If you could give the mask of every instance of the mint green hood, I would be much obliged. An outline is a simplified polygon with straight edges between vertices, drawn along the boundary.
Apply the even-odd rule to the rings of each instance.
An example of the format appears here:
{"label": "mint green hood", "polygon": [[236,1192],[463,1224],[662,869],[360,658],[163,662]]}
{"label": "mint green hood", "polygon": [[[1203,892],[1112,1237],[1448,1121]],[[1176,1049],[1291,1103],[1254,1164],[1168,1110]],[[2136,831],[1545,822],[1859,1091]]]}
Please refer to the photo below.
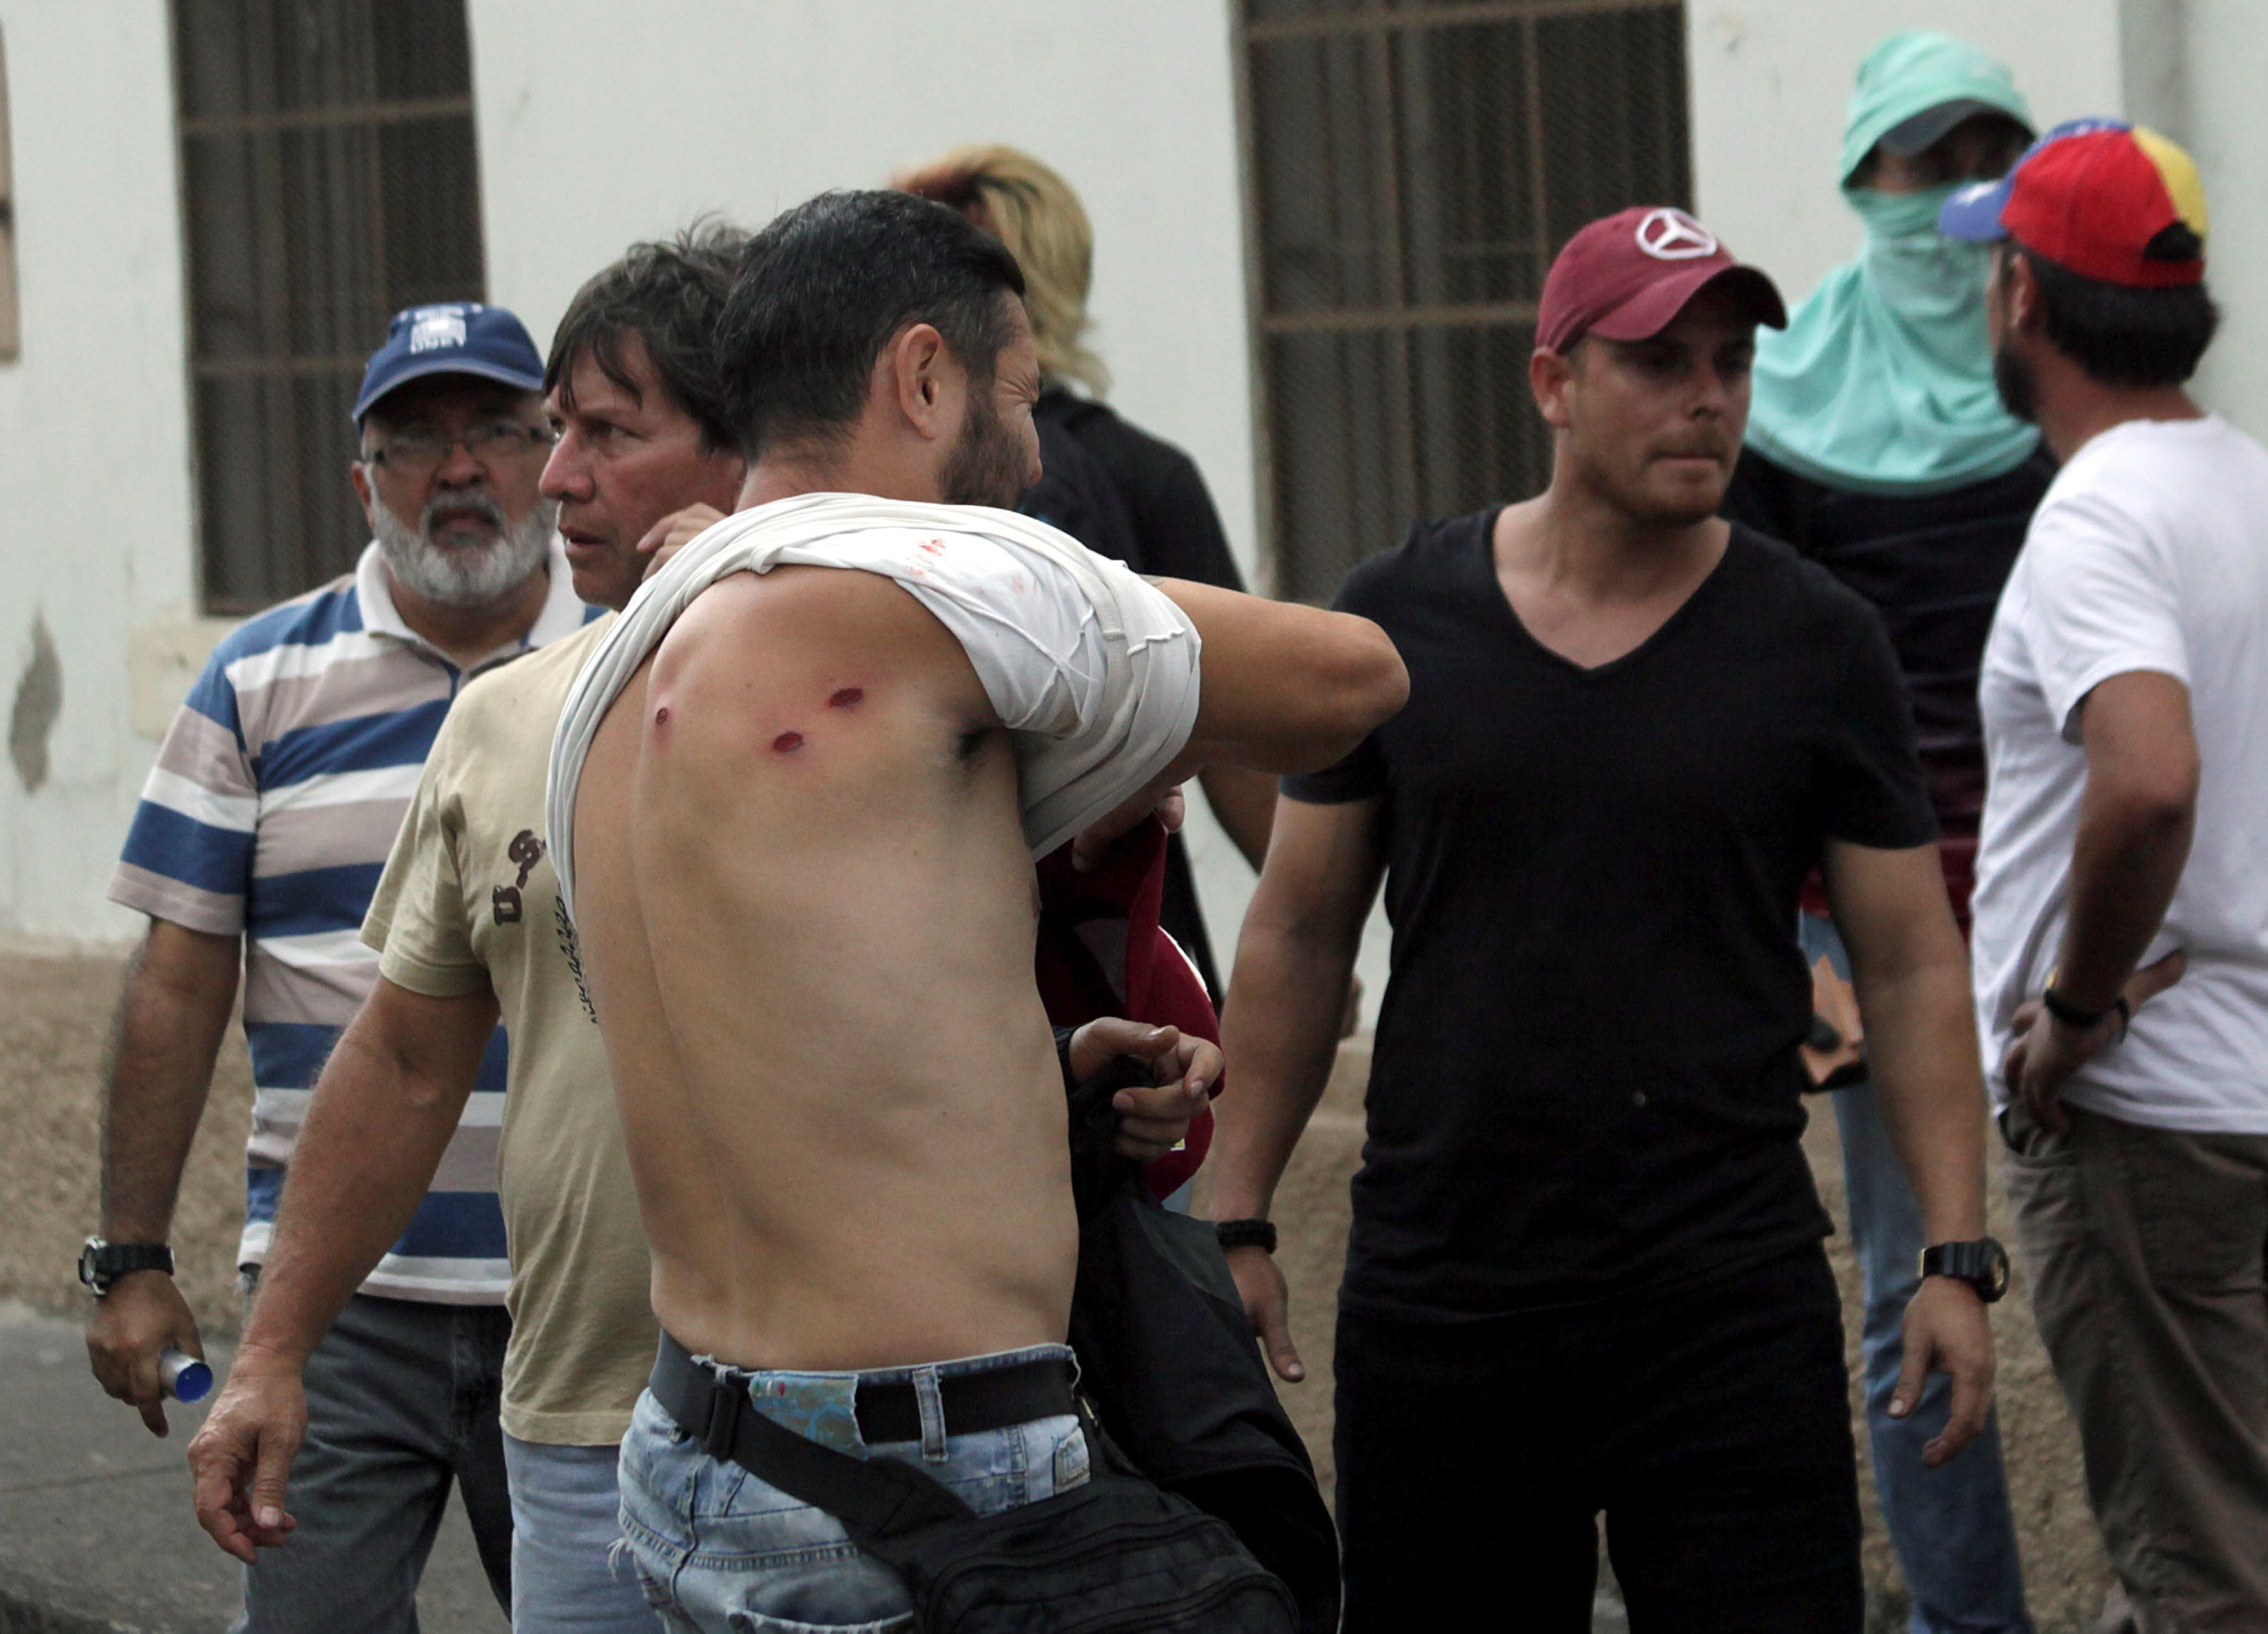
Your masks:
{"label": "mint green hood", "polygon": [[[1988,249],[1945,239],[1934,224],[1951,186],[1906,195],[1845,188],[1844,197],[1867,227],[1859,258],[1833,270],[1793,314],[1786,330],[1759,335],[1748,442],[1772,461],[1828,485],[1888,494],[1930,494],[1989,479],[2019,465],[2037,445],[2037,431],[2006,413],[1993,385],[1984,299]],[[2005,66],[1951,36],[1912,31],[1890,37],[1861,64],[1838,173],[1847,176],[1884,133],[1915,114],[1955,99],[1984,101],[2029,124],[2029,112]]]}

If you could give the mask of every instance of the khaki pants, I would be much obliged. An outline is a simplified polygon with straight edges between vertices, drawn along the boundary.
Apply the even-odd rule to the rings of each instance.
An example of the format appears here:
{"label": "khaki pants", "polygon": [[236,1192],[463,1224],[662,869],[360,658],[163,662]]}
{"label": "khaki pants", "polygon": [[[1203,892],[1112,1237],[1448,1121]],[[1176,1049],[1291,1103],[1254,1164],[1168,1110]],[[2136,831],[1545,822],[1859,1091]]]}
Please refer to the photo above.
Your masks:
{"label": "khaki pants", "polygon": [[2039,1329],[2080,1432],[2090,1503],[2141,1634],[2268,1630],[2268,1136],[2202,1135],[2137,1126],[2073,1108],[2068,1134],[2053,1135],[2012,1106],[2001,1120],[2010,1149],[2007,1174]]}

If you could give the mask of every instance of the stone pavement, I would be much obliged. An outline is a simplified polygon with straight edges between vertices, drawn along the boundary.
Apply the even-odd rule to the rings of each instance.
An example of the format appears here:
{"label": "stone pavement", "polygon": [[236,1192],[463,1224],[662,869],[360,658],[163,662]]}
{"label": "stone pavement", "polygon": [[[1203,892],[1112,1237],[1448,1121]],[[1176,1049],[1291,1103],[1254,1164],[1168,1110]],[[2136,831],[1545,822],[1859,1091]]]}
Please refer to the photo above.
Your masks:
{"label": "stone pavement", "polygon": [[[237,1569],[195,1523],[182,1448],[202,1418],[202,1408],[167,1404],[173,1433],[163,1441],[151,1437],[131,1410],[105,1395],[89,1373],[80,1326],[10,1302],[0,1306],[0,1634],[220,1634],[241,1608]],[[453,1501],[419,1595],[420,1623],[428,1634],[503,1634],[509,1623],[495,1604],[460,1512]],[[210,1357],[223,1372],[228,1351],[216,1345]]]}

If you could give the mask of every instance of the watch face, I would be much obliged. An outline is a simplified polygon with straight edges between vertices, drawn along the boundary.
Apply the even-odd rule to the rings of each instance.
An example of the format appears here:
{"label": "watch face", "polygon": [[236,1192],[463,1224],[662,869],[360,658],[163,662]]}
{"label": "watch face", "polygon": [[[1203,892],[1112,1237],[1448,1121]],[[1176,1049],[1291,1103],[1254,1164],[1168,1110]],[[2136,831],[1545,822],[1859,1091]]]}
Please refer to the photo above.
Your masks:
{"label": "watch face", "polygon": [[90,1241],[83,1248],[77,1262],[77,1276],[82,1284],[91,1291],[99,1294],[103,1292],[104,1282],[96,1268],[97,1242]]}
{"label": "watch face", "polygon": [[1980,1281],[1980,1292],[1987,1302],[1996,1301],[2005,1294],[2009,1284],[2011,1272],[2009,1258],[2004,1248],[1997,1240],[1988,1238],[1983,1240],[1986,1261]]}

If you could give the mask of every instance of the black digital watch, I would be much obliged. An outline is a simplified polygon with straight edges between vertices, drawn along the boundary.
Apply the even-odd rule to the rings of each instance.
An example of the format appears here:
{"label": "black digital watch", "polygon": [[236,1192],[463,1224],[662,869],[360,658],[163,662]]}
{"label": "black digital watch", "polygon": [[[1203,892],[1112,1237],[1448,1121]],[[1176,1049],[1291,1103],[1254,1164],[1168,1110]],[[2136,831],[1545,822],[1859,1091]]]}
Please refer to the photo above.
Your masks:
{"label": "black digital watch", "polygon": [[1248,1246],[1260,1248],[1268,1254],[1274,1255],[1278,1242],[1278,1229],[1272,1222],[1259,1218],[1240,1218],[1216,1222],[1214,1226],[1217,1240],[1223,1250]]}
{"label": "black digital watch", "polygon": [[1921,1277],[1943,1276],[1968,1284],[1984,1303],[1994,1303],[2007,1292],[2010,1277],[2010,1262],[2006,1250],[1997,1240],[1987,1237],[1974,1240],[1949,1242],[1928,1247],[1920,1255],[1919,1269]]}

